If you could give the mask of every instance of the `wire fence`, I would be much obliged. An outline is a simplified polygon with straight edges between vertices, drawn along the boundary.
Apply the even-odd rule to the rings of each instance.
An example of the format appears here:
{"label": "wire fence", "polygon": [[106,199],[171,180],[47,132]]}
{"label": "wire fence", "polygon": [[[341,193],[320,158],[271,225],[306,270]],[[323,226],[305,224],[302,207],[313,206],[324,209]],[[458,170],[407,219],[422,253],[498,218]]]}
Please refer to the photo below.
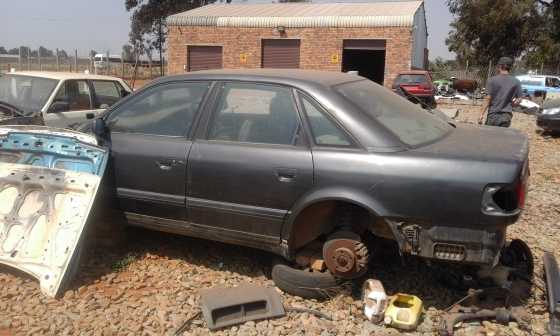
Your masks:
{"label": "wire fence", "polygon": [[[129,61],[124,60],[105,62],[102,67],[97,66],[93,57],[79,57],[75,51],[74,56],[53,56],[49,57],[9,55],[4,54],[0,54],[0,73],[6,73],[12,71],[42,71],[65,72],[73,72],[77,73],[82,72],[119,77],[129,81],[144,81],[153,79],[161,76],[162,71],[160,63],[143,60]],[[166,64],[164,61],[163,68],[163,73],[166,73]]]}

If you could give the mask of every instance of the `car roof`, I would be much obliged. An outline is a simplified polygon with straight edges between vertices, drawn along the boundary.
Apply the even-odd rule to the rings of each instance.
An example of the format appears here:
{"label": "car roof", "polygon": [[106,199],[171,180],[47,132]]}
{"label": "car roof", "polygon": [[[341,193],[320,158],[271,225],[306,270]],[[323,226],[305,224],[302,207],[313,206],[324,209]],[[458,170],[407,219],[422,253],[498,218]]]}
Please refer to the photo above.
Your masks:
{"label": "car roof", "polygon": [[210,70],[196,71],[183,74],[163,77],[153,82],[156,83],[179,80],[233,80],[260,81],[298,86],[305,85],[333,86],[342,83],[366,79],[357,75],[333,71],[304,70],[298,69],[222,69],[218,70]]}
{"label": "car roof", "polygon": [[414,74],[429,75],[429,71],[423,70],[410,70],[408,71],[403,71],[398,73],[397,76],[400,75]]}
{"label": "car roof", "polygon": [[53,79],[57,80],[78,79],[86,79],[109,80],[120,80],[120,78],[109,76],[98,75],[81,73],[63,72],[57,72],[35,71],[18,71],[16,72],[10,72],[5,74],[10,75],[15,75],[35,77]]}

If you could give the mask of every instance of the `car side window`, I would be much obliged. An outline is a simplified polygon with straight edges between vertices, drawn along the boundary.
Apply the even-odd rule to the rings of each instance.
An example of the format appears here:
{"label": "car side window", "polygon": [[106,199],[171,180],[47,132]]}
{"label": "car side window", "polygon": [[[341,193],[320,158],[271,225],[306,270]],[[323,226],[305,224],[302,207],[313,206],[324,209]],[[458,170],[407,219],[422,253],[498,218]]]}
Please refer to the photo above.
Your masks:
{"label": "car side window", "polygon": [[54,102],[63,102],[68,103],[68,110],[71,111],[89,110],[92,109],[91,100],[91,95],[88,83],[84,80],[66,80],[61,87],[55,97]]}
{"label": "car side window", "polygon": [[291,145],[295,143],[300,126],[298,115],[291,90],[285,87],[264,84],[242,83],[227,83],[223,85],[219,101],[209,131],[208,140],[217,140],[256,143]]}
{"label": "car side window", "polygon": [[327,116],[325,111],[309,98],[302,95],[301,98],[303,108],[309,122],[314,141],[317,145],[326,146],[352,146],[352,143],[346,134]]}
{"label": "car side window", "polygon": [[107,108],[111,106],[115,103],[122,97],[121,95],[122,87],[113,81],[107,81],[95,80],[91,82],[94,89],[96,98],[95,107],[96,109],[103,108]]}
{"label": "car side window", "polygon": [[203,98],[209,87],[209,82],[175,82],[156,86],[149,89],[120,106],[109,115],[106,122],[112,132],[135,133],[168,136],[186,136],[190,130]]}

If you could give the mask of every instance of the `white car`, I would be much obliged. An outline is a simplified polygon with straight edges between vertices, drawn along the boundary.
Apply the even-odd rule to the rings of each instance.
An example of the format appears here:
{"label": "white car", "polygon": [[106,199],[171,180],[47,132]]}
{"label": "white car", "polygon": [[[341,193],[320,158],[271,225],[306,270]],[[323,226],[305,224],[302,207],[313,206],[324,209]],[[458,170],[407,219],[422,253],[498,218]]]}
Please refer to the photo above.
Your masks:
{"label": "white car", "polygon": [[99,115],[106,109],[133,91],[121,78],[80,73],[50,72],[12,72],[0,76],[0,112],[9,113],[14,116],[25,117],[41,116],[45,125],[63,128],[73,128],[88,119]]}

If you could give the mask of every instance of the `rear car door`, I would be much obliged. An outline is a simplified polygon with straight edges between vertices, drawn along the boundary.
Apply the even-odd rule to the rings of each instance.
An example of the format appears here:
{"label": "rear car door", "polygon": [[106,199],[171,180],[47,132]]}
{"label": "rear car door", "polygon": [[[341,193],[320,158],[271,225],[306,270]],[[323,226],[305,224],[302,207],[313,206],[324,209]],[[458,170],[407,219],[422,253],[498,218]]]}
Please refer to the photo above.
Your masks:
{"label": "rear car door", "polygon": [[[86,115],[90,113],[96,113],[93,103],[93,97],[90,85],[87,80],[75,79],[65,80],[60,86],[50,106],[44,115],[45,124],[49,126],[65,128],[72,128],[87,120]],[[54,107],[59,107],[61,103],[65,106],[63,109],[57,109]]]}
{"label": "rear car door", "polygon": [[187,201],[190,221],[200,224],[231,235],[239,235],[246,245],[248,241],[265,241],[278,243],[281,227],[285,216],[296,200],[313,186],[313,163],[310,149],[306,142],[293,95],[292,89],[284,86],[255,83],[229,82],[221,84],[212,115],[206,117],[207,129],[201,128],[194,143],[189,156]]}
{"label": "rear car door", "polygon": [[136,222],[154,217],[182,220],[186,218],[185,198],[186,194],[186,162],[188,153],[191,147],[190,133],[209,86],[209,82],[167,82],[148,88],[118,106],[106,116],[106,123],[110,131],[111,154],[116,188],[121,207],[129,219]]}

